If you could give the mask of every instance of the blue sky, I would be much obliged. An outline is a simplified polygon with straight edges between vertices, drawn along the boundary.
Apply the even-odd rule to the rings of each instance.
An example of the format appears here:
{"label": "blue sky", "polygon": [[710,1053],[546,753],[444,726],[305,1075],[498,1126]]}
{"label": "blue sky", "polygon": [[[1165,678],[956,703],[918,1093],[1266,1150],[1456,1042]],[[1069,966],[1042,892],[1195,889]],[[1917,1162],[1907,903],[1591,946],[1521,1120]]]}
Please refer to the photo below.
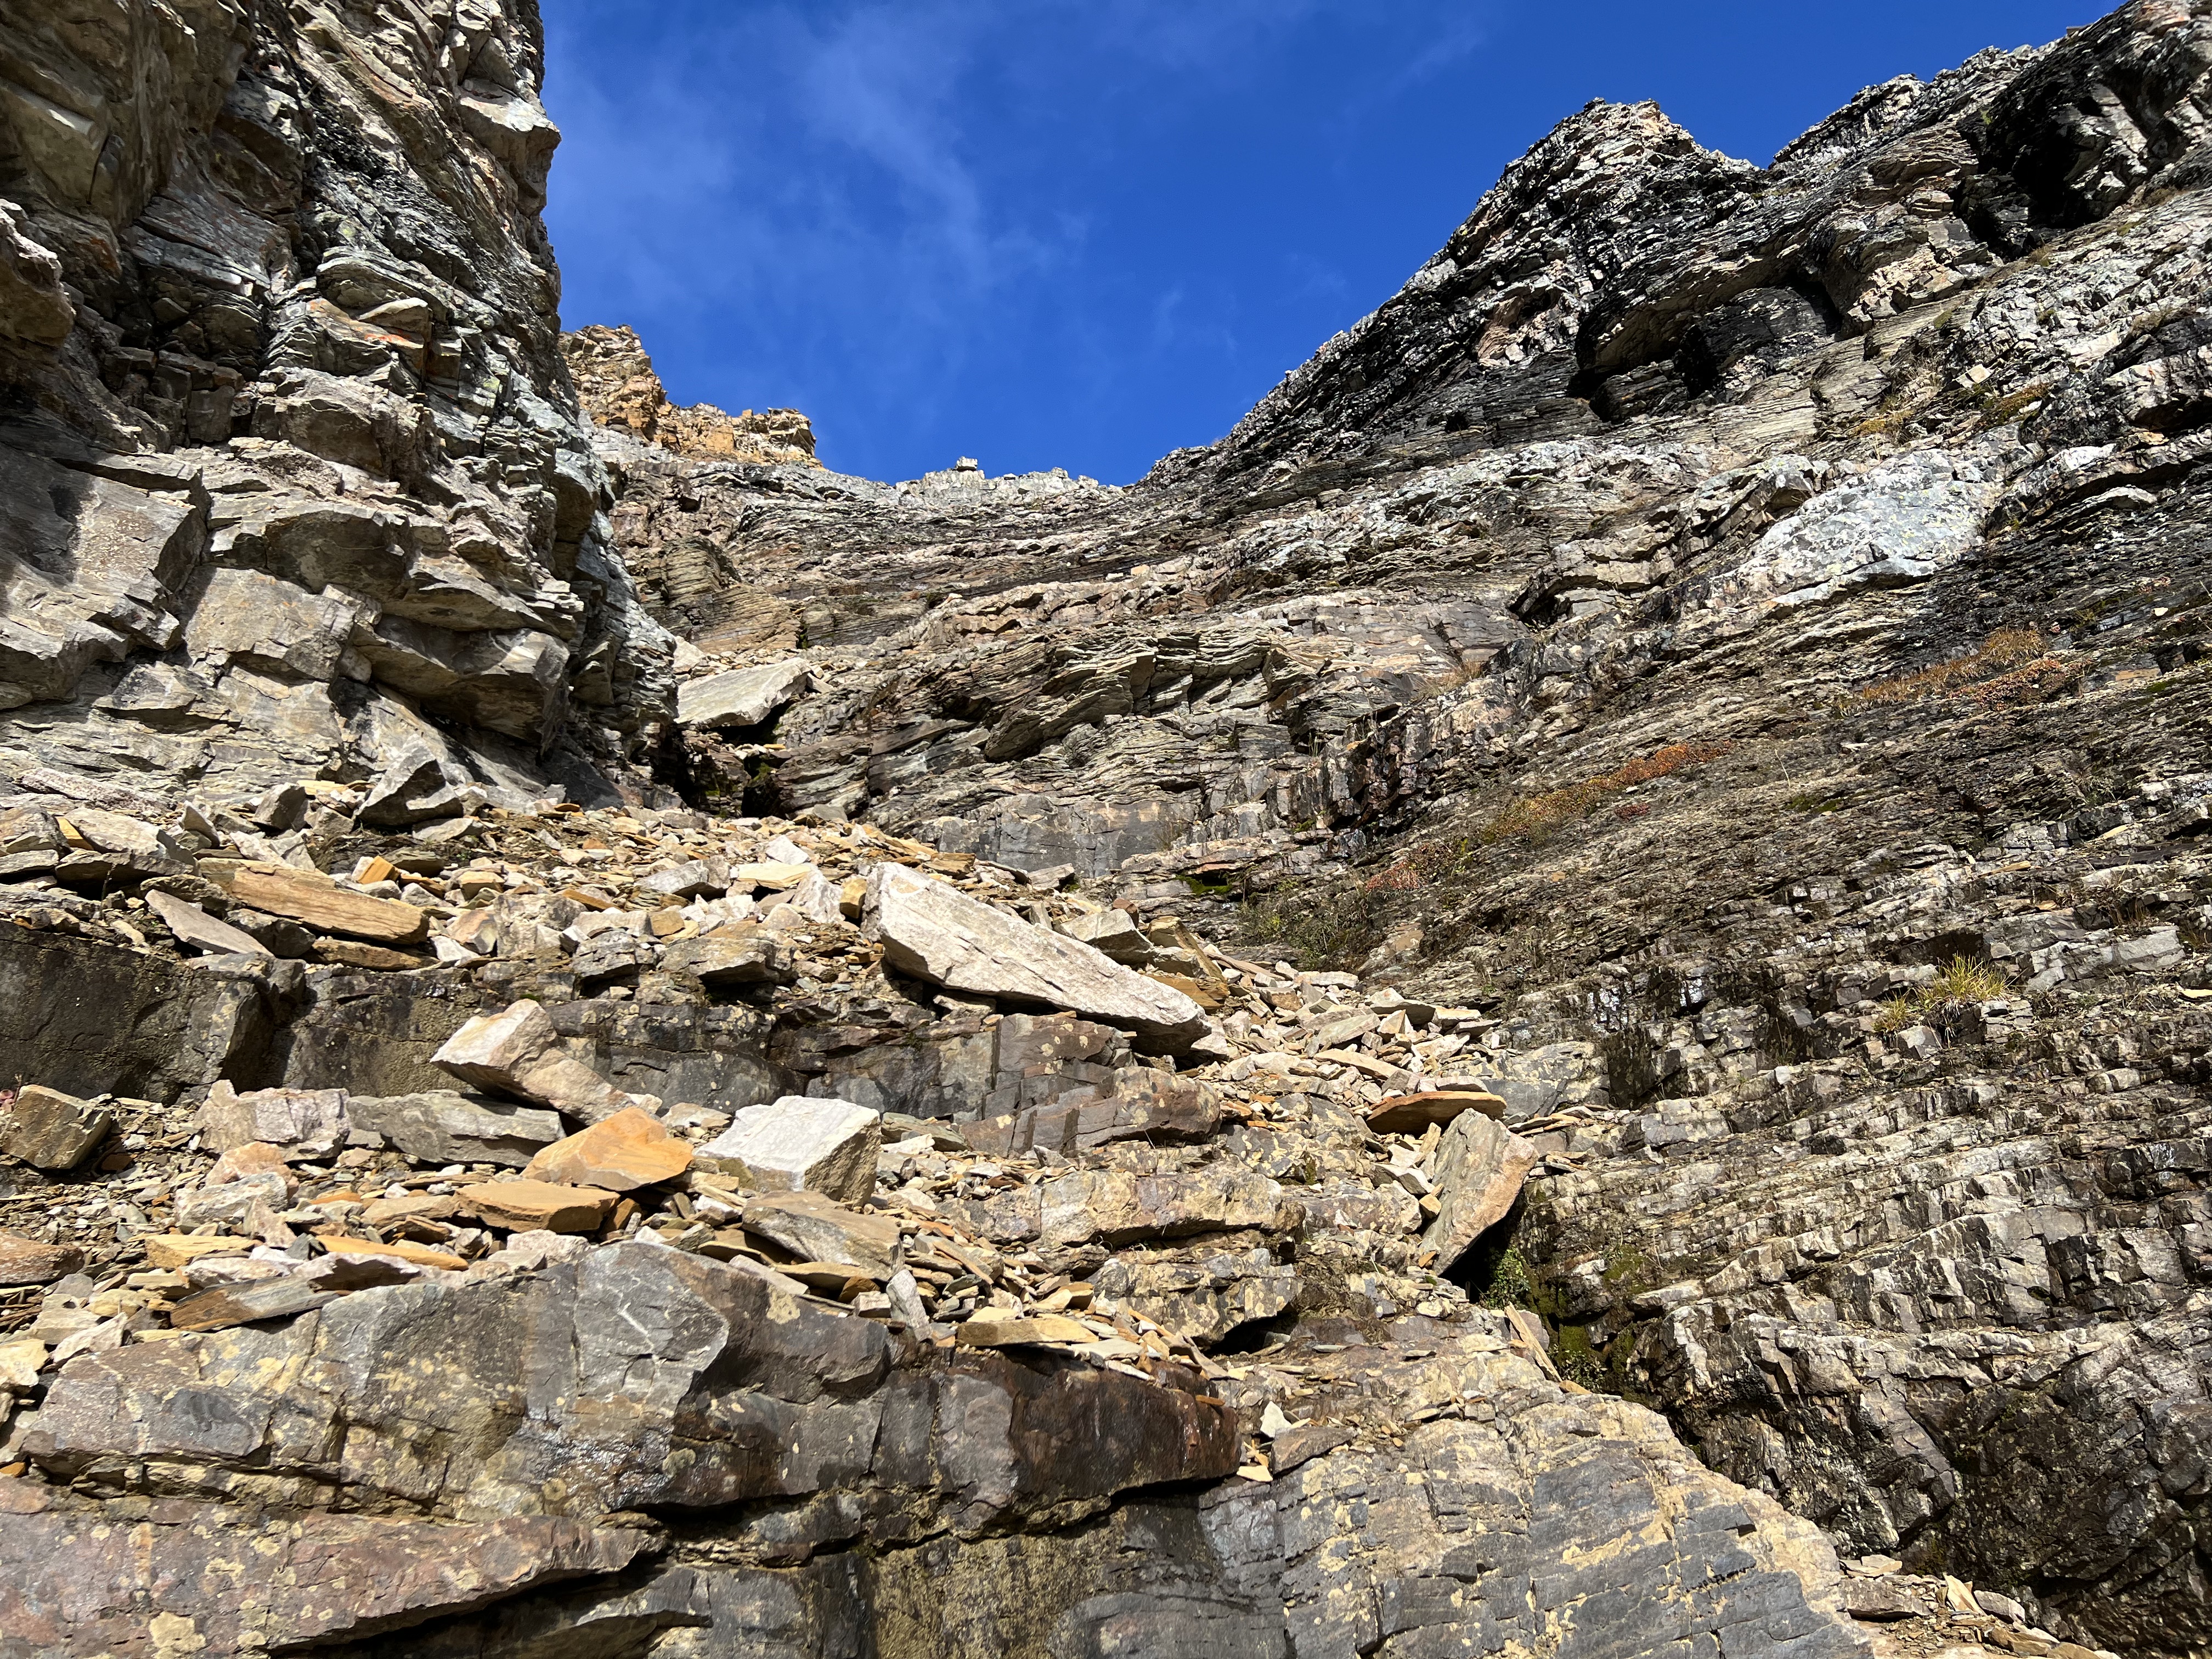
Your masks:
{"label": "blue sky", "polygon": [[873,477],[904,478],[972,454],[994,473],[1054,467],[1125,483],[1173,447],[1211,441],[1320,343],[1386,299],[1467,216],[1506,163],[1590,98],[1655,99],[1705,144],[1759,161],[1865,85],[1905,71],[1928,76],[1986,46],[2046,40],[2102,13],[2095,0],[1854,0],[1853,4],[1434,0],[543,0],[550,54],[545,100],[564,133],[547,213],[565,276],[564,324],[627,323],[638,328],[678,401],[805,410],[829,465]]}

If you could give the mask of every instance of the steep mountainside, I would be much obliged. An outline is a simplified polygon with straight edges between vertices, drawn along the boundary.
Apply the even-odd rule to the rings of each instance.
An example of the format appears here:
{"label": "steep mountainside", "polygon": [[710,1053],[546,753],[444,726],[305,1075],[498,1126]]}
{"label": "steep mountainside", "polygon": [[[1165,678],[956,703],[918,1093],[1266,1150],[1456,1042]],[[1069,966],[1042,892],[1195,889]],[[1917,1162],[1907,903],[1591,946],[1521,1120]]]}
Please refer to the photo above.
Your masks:
{"label": "steep mountainside", "polygon": [[1960,1654],[2212,1652],[2212,688],[2204,666],[2212,416],[2212,0],[2139,0],[2063,41],[1871,89],[1761,169],[1705,150],[1651,106],[1591,105],[1514,165],[1444,250],[1208,449],[1177,452],[1134,486],[957,468],[891,485],[820,468],[803,416],[674,408],[629,330],[558,331],[532,0],[25,0],[0,20],[0,1656],[301,1654],[526,1659]]}
{"label": "steep mountainside", "polygon": [[[1066,862],[1143,915],[1173,913],[1249,953],[1289,947],[1487,1012],[1489,1065],[1604,1109],[1571,1144],[1582,1169],[1533,1183],[1515,1235],[1539,1305],[1607,1383],[1666,1410],[1711,1463],[1819,1521],[1843,1542],[1991,1580],[2117,1644],[2179,1652],[2212,1640],[2199,1536],[2205,1298],[2206,872],[2196,833],[2212,811],[2202,669],[2212,355],[2207,8],[2136,3],[2062,42],[1871,89],[1760,169],[1705,151],[1651,106],[1592,106],[1539,143],[1395,299],[1326,346],[1212,450],[1178,453],[1123,492],[973,478],[889,489],[780,471],[642,468],[603,437],[624,488],[615,523],[653,612],[733,664],[804,653],[811,688],[769,728],[689,732],[663,774],[683,788],[880,823],[1024,868]],[[685,592],[657,574],[680,552],[719,578]]]}

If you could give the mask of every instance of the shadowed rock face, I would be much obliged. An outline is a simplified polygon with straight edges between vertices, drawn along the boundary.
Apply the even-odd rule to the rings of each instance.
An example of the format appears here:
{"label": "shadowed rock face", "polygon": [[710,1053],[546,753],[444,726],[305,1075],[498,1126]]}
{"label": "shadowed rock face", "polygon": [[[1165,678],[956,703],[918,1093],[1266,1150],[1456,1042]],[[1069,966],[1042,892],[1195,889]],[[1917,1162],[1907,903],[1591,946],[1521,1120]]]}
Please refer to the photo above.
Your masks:
{"label": "shadowed rock face", "polygon": [[[634,334],[557,331],[534,7],[121,3],[99,16],[30,0],[0,22],[0,1085],[84,1126],[64,1169],[1,1156],[0,1458],[0,1653],[580,1659],[1916,1654],[2192,1655],[2212,1642],[2205,1547],[2212,702],[2203,674],[2212,416],[2212,11],[2142,0],[2061,42],[1870,89],[1760,169],[1704,149],[1652,106],[1590,106],[1513,166],[1443,251],[1208,449],[1170,455],[1136,485],[958,469],[884,485],[813,466],[804,420],[670,409]],[[790,1157],[745,1154],[767,1103]]]}

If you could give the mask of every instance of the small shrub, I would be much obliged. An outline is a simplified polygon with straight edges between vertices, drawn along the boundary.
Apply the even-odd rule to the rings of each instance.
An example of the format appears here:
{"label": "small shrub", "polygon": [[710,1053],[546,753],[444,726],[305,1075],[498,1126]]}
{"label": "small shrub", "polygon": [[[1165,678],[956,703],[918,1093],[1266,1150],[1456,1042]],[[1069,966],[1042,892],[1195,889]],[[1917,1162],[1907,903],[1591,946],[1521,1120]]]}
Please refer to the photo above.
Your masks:
{"label": "small shrub", "polygon": [[1873,1029],[1878,1036],[1891,1036],[1907,1029],[1917,1023],[1918,1016],[1911,1000],[1899,995],[1885,1002],[1875,1017]]}
{"label": "small shrub", "polygon": [[1421,873],[1412,862],[1401,860],[1362,884],[1362,890],[1366,893],[1417,890],[1424,884]]}
{"label": "small shrub", "polygon": [[1382,934],[1382,895],[1362,884],[1347,889],[1296,890],[1246,902],[1240,913],[1238,934],[1244,941],[1271,945],[1309,968],[1323,968],[1358,961],[1375,947]]}
{"label": "small shrub", "polygon": [[1534,1310],[1537,1288],[1525,1261],[1516,1249],[1510,1246],[1500,1255],[1492,1271],[1488,1283],[1477,1298],[1479,1305],[1498,1311],[1515,1308]]}
{"label": "small shrub", "polygon": [[1877,1036],[1893,1036],[1949,1008],[2002,998],[2008,989],[2002,971],[1992,963],[1960,955],[1943,966],[1934,979],[1909,996],[1899,996],[1885,1002],[1874,1018],[1873,1030]]}

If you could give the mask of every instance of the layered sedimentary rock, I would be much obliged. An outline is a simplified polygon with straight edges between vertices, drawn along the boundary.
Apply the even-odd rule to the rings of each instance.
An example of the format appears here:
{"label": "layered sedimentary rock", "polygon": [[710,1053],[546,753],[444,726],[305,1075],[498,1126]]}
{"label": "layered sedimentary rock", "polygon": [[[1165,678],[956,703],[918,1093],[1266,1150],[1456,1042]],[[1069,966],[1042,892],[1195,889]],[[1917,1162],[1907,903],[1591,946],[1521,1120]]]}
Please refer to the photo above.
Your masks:
{"label": "layered sedimentary rock", "polygon": [[1218,446],[1173,455],[1127,490],[960,474],[894,488],[767,469],[663,468],[602,437],[625,487],[615,521],[653,610],[712,653],[696,673],[805,661],[811,690],[758,729],[687,732],[663,776],[708,797],[866,819],[1024,870],[1066,866],[1149,917],[1176,913],[1248,957],[1292,949],[1484,1013],[1488,1082],[1520,1109],[1576,1105],[1571,1175],[1538,1170],[1510,1224],[1516,1267],[1583,1377],[1665,1410],[1711,1463],[1818,1521],[1846,1548],[1957,1572],[2082,1637],[2147,1652],[2188,1651],[2207,1631],[2195,1422],[2203,1395],[2199,1135],[2207,1045],[2206,702],[2203,678],[2209,18],[2202,4],[2135,3],[2049,47],[1987,53],[1936,79],[1875,87],[1761,168],[1705,150],[1652,106],[1592,106],[1538,144],[1401,294],[1322,349]]}
{"label": "layered sedimentary rock", "polygon": [[8,380],[0,960],[0,1646],[28,1654],[833,1655],[2195,1653],[2212,1639],[2204,1547],[2207,1054],[2212,1054],[2204,459],[2212,444],[2212,16],[2202,0],[2140,0],[2063,41],[1873,88],[1761,168],[1705,150],[1653,107],[1592,105],[1536,145],[1400,295],[1325,347],[1224,438],[1126,487],[960,466],[899,485],[826,472],[801,423],[671,410],[635,335],[558,329],[538,206],[550,147],[529,9],[207,3],[83,17],[37,5],[0,23],[0,359]]}
{"label": "layered sedimentary rock", "polygon": [[562,347],[584,412],[599,425],[618,430],[688,459],[722,459],[767,465],[813,465],[815,441],[810,421],[796,410],[744,410],[733,416],[711,404],[680,406],[671,403],[639,337],[629,328],[591,325],[562,337]]}
{"label": "layered sedimentary rock", "polygon": [[175,9],[131,0],[97,15],[33,4],[0,23],[0,178],[10,273],[0,289],[0,369],[11,392],[0,440],[6,593],[0,676],[12,770],[50,765],[92,783],[252,792],[300,775],[350,780],[426,754],[460,783],[520,799],[557,788],[604,800],[665,702],[669,640],[642,615],[608,542],[607,490],[557,349],[559,277],[538,215],[557,132],[542,110],[535,9],[473,3],[353,14],[316,5],[213,0]]}

